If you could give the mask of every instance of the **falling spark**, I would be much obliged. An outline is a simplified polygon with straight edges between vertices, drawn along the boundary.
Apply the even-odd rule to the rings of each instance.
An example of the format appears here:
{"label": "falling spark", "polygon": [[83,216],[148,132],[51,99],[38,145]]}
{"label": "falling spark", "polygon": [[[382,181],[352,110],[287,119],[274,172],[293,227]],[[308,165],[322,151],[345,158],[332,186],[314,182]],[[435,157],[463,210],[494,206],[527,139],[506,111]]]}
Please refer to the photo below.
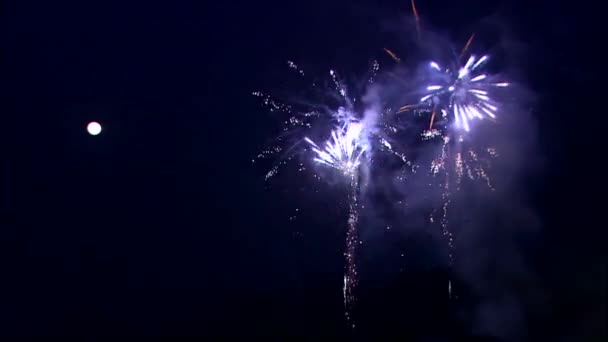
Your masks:
{"label": "falling spark", "polygon": [[457,181],[459,184],[464,173],[464,164],[462,159],[462,155],[459,151],[456,155],[456,168],[455,168],[457,177]]}
{"label": "falling spark", "polygon": [[416,6],[415,1],[413,0],[411,0],[412,11],[415,19],[416,29],[417,32],[420,39],[421,28],[420,27],[420,20]]}
{"label": "falling spark", "polygon": [[277,111],[281,111],[289,113],[291,113],[291,107],[275,100],[269,95],[263,93],[258,91],[254,92],[252,92],[252,95],[258,97],[262,98],[263,104],[267,106],[271,112]]}
{"label": "falling spark", "polygon": [[449,279],[448,282],[448,298],[452,299],[452,288],[451,279]]}
{"label": "falling spark", "polygon": [[336,87],[336,89],[345,100],[346,98],[346,89],[342,83],[340,82],[336,73],[334,70],[330,70],[330,74],[334,83]]}
{"label": "falling spark", "polygon": [[436,114],[436,110],[433,110],[432,113],[429,126],[429,131],[432,130],[433,125],[435,118]]}
{"label": "falling spark", "polygon": [[[477,154],[473,149],[469,149],[468,153],[471,160],[471,165],[473,165],[473,170],[476,176],[476,178],[483,179],[491,190],[494,190],[490,178],[485,169]],[[493,155],[489,152],[490,156],[493,157]],[[474,179],[475,177],[471,177]],[[487,149],[490,150],[492,149]]]}
{"label": "falling spark", "polygon": [[470,82],[476,82],[482,80],[486,78],[486,75],[484,74],[477,76],[471,79]]}
{"label": "falling spark", "polygon": [[[467,147],[467,141],[462,134],[456,139],[450,139],[449,131],[443,138],[443,144],[439,156],[433,160],[430,165],[430,170],[432,175],[441,177],[441,181],[442,193],[441,197],[442,201],[441,210],[442,216],[439,221],[442,233],[446,240],[448,249],[448,254],[451,265],[454,261],[453,242],[453,234],[449,228],[448,213],[452,200],[451,199],[454,190],[459,191],[465,175],[469,180],[483,180],[490,190],[494,190],[487,168],[491,164],[490,159],[498,156],[495,148],[491,147],[481,150],[484,154],[483,156],[472,147]],[[438,208],[430,214],[429,221],[432,223],[436,222],[435,216]],[[455,189],[452,184],[451,179],[455,179]]]}
{"label": "falling spark", "polygon": [[475,37],[475,33],[472,33],[464,47],[461,53],[460,57],[462,58],[468,50],[473,41],[474,37]]}
{"label": "falling spark", "polygon": [[370,85],[374,83],[375,79],[380,68],[380,65],[378,61],[376,60],[374,60],[371,65],[369,73],[370,75],[368,79],[368,84],[370,84]]}
{"label": "falling spark", "polygon": [[380,142],[386,149],[389,153],[395,156],[401,160],[408,168],[411,172],[415,173],[418,166],[406,157],[406,155],[400,152],[396,151],[390,143],[385,139],[381,139]]}
{"label": "falling spark", "polygon": [[428,95],[427,95],[421,98],[420,101],[420,102],[424,102],[431,98],[434,95],[430,94]]}
{"label": "falling spark", "polygon": [[416,107],[416,105],[405,105],[407,106],[403,106],[399,108],[398,113],[400,113],[408,111]]}
{"label": "falling spark", "polygon": [[386,48],[384,48],[385,52],[387,52],[393,60],[394,60],[398,63],[402,60],[392,51]]}
{"label": "falling spark", "polygon": [[[442,235],[446,238],[448,247],[450,264],[453,260],[453,237],[448,225],[448,209],[451,202],[450,180],[450,169],[447,164],[449,156],[448,148],[451,140],[448,136],[444,136],[440,156],[431,162],[431,171],[432,175],[437,176],[440,172],[444,173],[441,198],[443,203],[441,207],[442,216],[441,214],[440,224]],[[435,217],[436,210],[431,213],[429,219],[431,223],[435,222],[434,215]]]}
{"label": "falling spark", "polygon": [[305,76],[305,75],[304,71],[297,66],[294,62],[290,61],[288,61],[288,66],[292,69],[296,70],[301,76]]}
{"label": "falling spark", "polygon": [[433,138],[441,136],[441,131],[436,129],[428,129],[430,130],[425,130],[421,135],[424,141],[425,140],[433,139]]}

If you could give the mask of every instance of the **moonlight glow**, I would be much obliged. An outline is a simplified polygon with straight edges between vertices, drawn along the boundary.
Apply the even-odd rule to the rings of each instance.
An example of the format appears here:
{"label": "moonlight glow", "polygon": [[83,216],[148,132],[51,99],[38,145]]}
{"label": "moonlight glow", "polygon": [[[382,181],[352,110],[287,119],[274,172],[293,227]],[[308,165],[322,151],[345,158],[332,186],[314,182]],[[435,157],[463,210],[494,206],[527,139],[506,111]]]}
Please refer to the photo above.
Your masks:
{"label": "moonlight glow", "polygon": [[97,122],[90,122],[87,126],[87,132],[91,135],[95,136],[100,134],[102,130],[101,125]]}

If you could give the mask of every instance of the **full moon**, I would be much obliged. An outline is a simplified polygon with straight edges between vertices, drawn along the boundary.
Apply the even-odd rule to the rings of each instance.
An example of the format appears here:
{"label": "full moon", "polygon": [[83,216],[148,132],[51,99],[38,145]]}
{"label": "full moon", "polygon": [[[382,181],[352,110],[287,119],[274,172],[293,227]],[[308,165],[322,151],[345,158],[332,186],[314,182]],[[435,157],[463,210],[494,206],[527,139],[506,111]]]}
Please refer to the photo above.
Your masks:
{"label": "full moon", "polygon": [[96,136],[96,135],[100,134],[102,129],[100,124],[97,122],[90,122],[87,126],[87,130],[90,135]]}

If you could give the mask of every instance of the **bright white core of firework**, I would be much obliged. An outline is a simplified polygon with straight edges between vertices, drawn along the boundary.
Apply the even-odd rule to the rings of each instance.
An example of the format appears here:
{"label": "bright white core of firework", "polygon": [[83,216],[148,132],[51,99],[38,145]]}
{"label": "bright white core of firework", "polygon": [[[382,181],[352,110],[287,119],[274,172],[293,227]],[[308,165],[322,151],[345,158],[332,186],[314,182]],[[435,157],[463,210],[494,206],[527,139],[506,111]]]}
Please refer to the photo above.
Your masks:
{"label": "bright white core of firework", "polygon": [[309,138],[305,137],[305,139],[311,146],[316,155],[313,161],[332,167],[341,171],[346,175],[355,173],[361,162],[361,158],[363,154],[368,148],[367,144],[362,137],[363,124],[359,122],[348,122],[332,131],[331,139],[326,142],[323,149]]}

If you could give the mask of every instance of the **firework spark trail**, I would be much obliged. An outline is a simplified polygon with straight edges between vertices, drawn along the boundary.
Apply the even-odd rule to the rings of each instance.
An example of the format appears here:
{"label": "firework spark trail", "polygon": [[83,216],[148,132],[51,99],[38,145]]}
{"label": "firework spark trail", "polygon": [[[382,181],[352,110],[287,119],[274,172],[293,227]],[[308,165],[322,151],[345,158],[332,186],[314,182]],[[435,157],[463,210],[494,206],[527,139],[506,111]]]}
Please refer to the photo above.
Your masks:
{"label": "firework spark trail", "polygon": [[[441,207],[442,213],[440,223],[442,234],[447,240],[449,251],[449,255],[450,265],[453,261],[453,237],[448,225],[448,209],[451,201],[450,182],[450,170],[449,165],[447,165],[449,154],[449,147],[450,137],[443,137],[443,141],[440,156],[431,162],[431,174],[436,175],[442,172],[444,176],[441,198],[443,203]],[[435,209],[430,216],[430,222],[433,223],[436,211]]]}
{"label": "firework spark trail", "polygon": [[269,180],[278,174],[282,166],[286,165],[292,158],[291,153],[297,144],[285,149],[280,143],[294,133],[294,130],[304,128],[309,130],[312,126],[312,122],[317,118],[321,116],[320,112],[314,110],[310,110],[302,112],[297,112],[289,105],[283,103],[275,99],[271,96],[260,91],[252,92],[253,96],[258,97],[262,99],[262,104],[267,107],[270,112],[280,112],[290,115],[288,119],[284,121],[284,125],[281,133],[277,140],[276,144],[265,149],[260,152],[253,161],[267,159],[279,154],[283,154],[285,158],[282,158],[274,165],[270,169],[265,176],[265,181]]}
{"label": "firework spark trail", "polygon": [[432,130],[433,124],[435,119],[436,113],[436,109],[433,109],[431,116],[429,127],[429,131]]}
{"label": "firework spark trail", "polygon": [[473,32],[467,41],[467,42],[463,48],[462,52],[461,50],[460,58],[464,58],[463,57],[470,47],[474,39],[475,35]]}
{"label": "firework spark trail", "polygon": [[[471,179],[477,178],[482,179],[486,182],[487,186],[492,190],[494,190],[491,180],[483,164],[478,155],[473,149],[469,149],[468,154],[469,158],[473,161],[467,165],[473,165],[473,170],[474,174]],[[494,158],[495,156],[489,153],[489,157]],[[486,159],[486,163],[490,163],[487,161]],[[492,150],[491,148],[487,150]]]}
{"label": "firework spark trail", "polygon": [[387,48],[384,48],[385,52],[396,62],[399,63],[401,60],[394,52]]}
{"label": "firework spark trail", "polygon": [[407,105],[400,107],[397,113],[401,113],[412,110],[413,109],[417,107],[416,105]]}
{"label": "firework spark trail", "polygon": [[293,61],[289,61],[287,62],[289,67],[297,72],[302,76],[306,76],[305,75],[304,71],[297,66]]}
{"label": "firework spark trail", "polygon": [[348,103],[350,103],[346,95],[346,89],[342,83],[340,81],[335,71],[334,70],[330,70],[330,74],[335,85],[336,89],[344,99]]}
{"label": "firework spark trail", "polygon": [[378,121],[377,125],[381,126],[381,134],[379,134],[377,142],[377,146],[381,147],[381,150],[390,154],[398,158],[398,159],[408,168],[402,171],[406,172],[409,170],[409,172],[415,173],[418,167],[418,165],[408,158],[405,153],[401,152],[401,148],[395,148],[388,140],[390,134],[398,133],[399,129],[395,125],[390,123],[390,119],[387,119],[386,116],[393,112],[391,108],[384,109],[384,111],[380,113],[381,117]]}
{"label": "firework spark trail", "polygon": [[[436,221],[435,217],[438,211],[442,212],[439,221],[441,232],[446,242],[448,253],[448,261],[451,268],[454,264],[455,260],[454,241],[454,234],[450,228],[449,221],[449,210],[454,192],[460,191],[463,177],[466,175],[468,179],[473,180],[479,179],[484,180],[490,190],[494,190],[491,180],[485,168],[491,163],[490,159],[497,157],[497,153],[495,149],[490,147],[480,152],[488,154],[486,155],[481,155],[472,148],[464,149],[465,140],[461,136],[450,144],[451,139],[448,133],[443,138],[443,142],[440,155],[431,162],[431,175],[441,175],[441,206],[433,211],[430,216],[429,220],[432,224]],[[448,297],[453,298],[453,291],[451,279],[448,279]]]}
{"label": "firework spark trail", "polygon": [[374,60],[371,65],[369,73],[370,75],[368,79],[368,84],[373,84],[377,76],[378,72],[380,69],[380,65],[378,61],[376,60]]}
{"label": "firework spark trail", "polygon": [[462,153],[458,152],[456,153],[455,162],[455,170],[457,178],[457,185],[460,185],[462,178],[464,174],[464,164],[462,156]]}
{"label": "firework spark trail", "polygon": [[397,157],[405,164],[410,167],[414,168],[414,164],[409,160],[407,158],[404,154],[394,150],[391,145],[386,139],[382,138],[380,141],[381,144],[386,147],[387,151],[391,154]]}
{"label": "firework spark trail", "polygon": [[[449,267],[453,266],[454,260],[454,254],[453,235],[449,227],[448,210],[451,203],[450,180],[450,175],[449,168],[445,166],[448,158],[448,149],[449,137],[443,137],[443,142],[440,157],[434,160],[431,164],[431,171],[434,176],[443,170],[444,175],[441,196],[442,205],[440,210],[442,211],[440,222],[441,232],[446,241],[448,252],[448,257]],[[448,277],[448,298],[452,299],[452,288],[451,279]],[[430,223],[434,223],[434,219],[437,209],[434,209],[429,218]]]}
{"label": "firework spark trail", "polygon": [[345,316],[352,328],[355,328],[353,313],[356,297],[356,289],[358,282],[358,276],[356,260],[356,247],[358,244],[358,232],[359,210],[358,198],[359,188],[358,175],[356,172],[351,175],[351,186],[349,198],[349,211],[348,226],[346,234],[345,259],[345,268],[343,294],[345,309]]}
{"label": "firework spark trail", "polygon": [[415,19],[416,29],[418,36],[419,39],[420,37],[421,30],[420,25],[420,19],[417,10],[416,5],[414,0],[411,0],[412,11]]}

